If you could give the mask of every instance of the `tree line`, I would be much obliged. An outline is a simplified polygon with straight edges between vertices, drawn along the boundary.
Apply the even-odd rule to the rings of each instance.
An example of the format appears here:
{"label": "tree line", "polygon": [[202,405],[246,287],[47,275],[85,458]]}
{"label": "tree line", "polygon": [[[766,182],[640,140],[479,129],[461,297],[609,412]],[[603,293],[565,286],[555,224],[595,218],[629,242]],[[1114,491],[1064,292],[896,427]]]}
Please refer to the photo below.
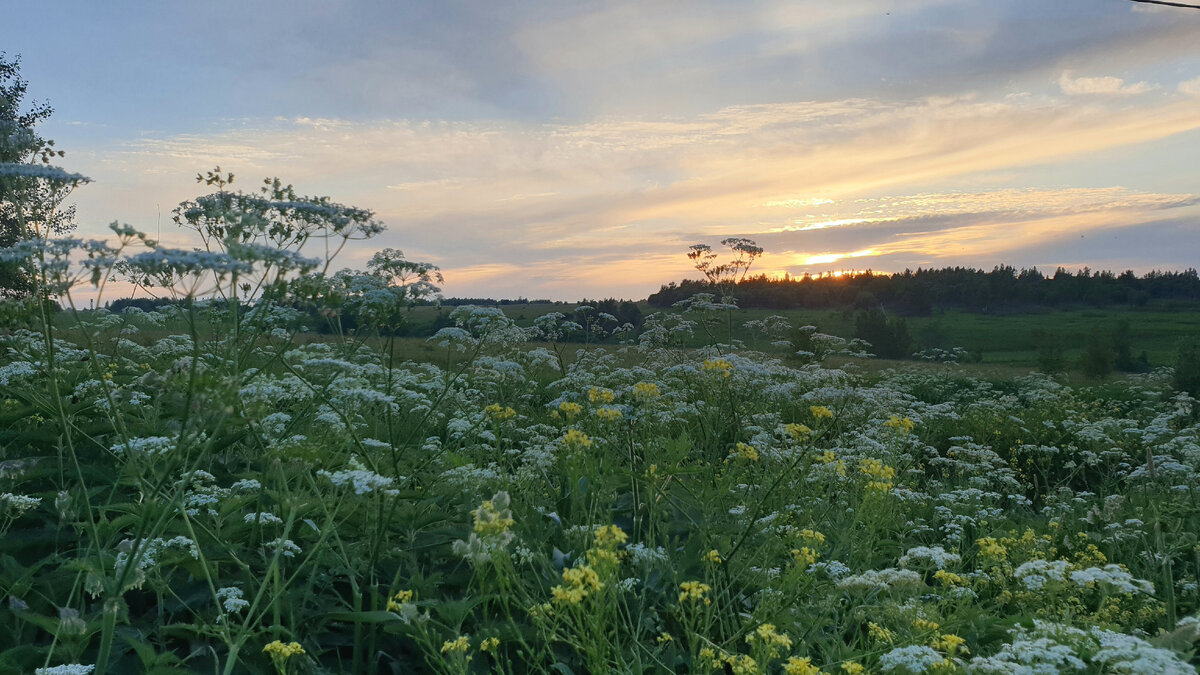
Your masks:
{"label": "tree line", "polygon": [[[1033,268],[1021,269],[1003,265],[988,271],[966,267],[907,270],[901,273],[877,274],[869,271],[838,276],[769,278],[765,275],[741,279],[731,289],[740,307],[773,309],[828,308],[884,309],[902,315],[927,316],[935,309],[951,309],[980,313],[1007,313],[1039,308],[1058,308],[1084,306],[1143,305],[1152,300],[1200,301],[1200,276],[1194,268],[1181,271],[1153,271],[1140,276],[1131,271],[1116,273],[1085,268],[1075,272],[1059,267],[1050,277]],[[671,282],[646,299],[652,307],[669,307],[698,293],[720,293],[718,285],[708,279]]]}

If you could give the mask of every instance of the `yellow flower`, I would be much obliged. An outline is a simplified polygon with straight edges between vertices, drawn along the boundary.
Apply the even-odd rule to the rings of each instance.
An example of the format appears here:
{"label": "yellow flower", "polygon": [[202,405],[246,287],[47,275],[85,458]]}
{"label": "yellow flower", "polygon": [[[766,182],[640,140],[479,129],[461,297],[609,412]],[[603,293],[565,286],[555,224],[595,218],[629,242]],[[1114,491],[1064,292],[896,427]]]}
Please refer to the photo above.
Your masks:
{"label": "yellow flower", "polygon": [[399,611],[403,609],[403,605],[411,603],[414,597],[414,592],[411,590],[402,590],[395,593],[392,597],[388,599],[386,611]]}
{"label": "yellow flower", "polygon": [[893,632],[874,622],[869,622],[868,627],[869,636],[877,641],[891,643],[894,641],[894,634]]}
{"label": "yellow flower", "polygon": [[464,653],[468,651],[469,647],[469,638],[466,636],[460,636],[455,639],[445,641],[441,647],[441,653]]}
{"label": "yellow flower", "polygon": [[285,660],[293,656],[306,653],[298,641],[285,644],[279,640],[275,640],[264,647],[263,652],[269,654],[273,660],[277,658]]}
{"label": "yellow flower", "polygon": [[789,436],[798,441],[808,436],[812,432],[811,428],[806,425],[797,423],[790,423],[785,426],[785,431]]}
{"label": "yellow flower", "polygon": [[818,420],[834,417],[833,412],[828,408],[824,406],[810,406],[810,413]]}
{"label": "yellow flower", "polygon": [[909,433],[914,429],[915,425],[912,419],[907,417],[903,418],[899,418],[898,416],[891,416],[884,424],[885,427],[891,428],[904,433]]}
{"label": "yellow flower", "polygon": [[577,567],[564,569],[562,573],[563,585],[556,586],[551,589],[553,602],[557,604],[578,604],[591,593],[602,590],[605,586],[591,565],[585,565]]}
{"label": "yellow flower", "polygon": [[918,618],[913,621],[913,626],[919,630],[936,630],[941,627],[938,623],[921,618]]}
{"label": "yellow flower", "polygon": [[736,444],[736,451],[739,456],[749,461],[758,461],[759,455],[756,449],[752,446],[742,442]]}
{"label": "yellow flower", "polygon": [[739,655],[735,656],[730,656],[726,658],[726,663],[730,668],[734,675],[758,675],[759,669],[757,662],[750,655]]}
{"label": "yellow flower", "polygon": [[612,390],[604,388],[591,387],[588,392],[588,398],[591,403],[612,403],[616,397]]}
{"label": "yellow flower", "polygon": [[565,401],[558,405],[558,410],[570,420],[582,412],[582,406],[577,403]]}
{"label": "yellow flower", "polygon": [[894,468],[883,464],[880,460],[867,458],[859,460],[859,471],[873,479],[866,484],[869,491],[887,492],[891,490],[893,486],[893,479],[896,473]]}
{"label": "yellow flower", "polygon": [[728,378],[732,373],[734,366],[728,361],[724,359],[718,358],[704,361],[703,366],[703,370],[711,372],[719,372],[722,377]]}
{"label": "yellow flower", "polygon": [[633,386],[633,394],[636,399],[646,401],[654,399],[660,396],[660,392],[659,387],[655,384],[642,381]]}
{"label": "yellow flower", "polygon": [[615,525],[607,525],[598,528],[595,533],[595,541],[597,546],[608,549],[615,549],[618,545],[626,543],[628,539],[628,535],[619,527]]}
{"label": "yellow flower", "polygon": [[952,655],[959,653],[968,654],[969,650],[964,647],[965,639],[955,634],[947,634],[939,637],[932,642],[931,646],[935,649],[946,653]]}
{"label": "yellow flower", "polygon": [[703,558],[706,562],[714,564],[719,564],[723,561],[719,553],[715,548],[705,554]]}
{"label": "yellow flower", "polygon": [[516,415],[516,411],[510,407],[503,407],[498,404],[490,404],[484,408],[485,414],[494,420],[501,421],[510,419]]}
{"label": "yellow flower", "polygon": [[486,500],[476,509],[471,512],[474,518],[474,532],[480,535],[500,535],[516,524],[509,508],[509,498],[507,492],[499,492],[490,500]]}
{"label": "yellow flower", "polygon": [[959,586],[968,586],[970,581],[966,578],[957,574],[943,570],[939,570],[934,573],[934,579],[943,585],[948,587]]}
{"label": "yellow flower", "polygon": [[1007,556],[1007,549],[994,538],[990,537],[985,537],[977,540],[976,544],[979,547],[981,555],[987,558],[991,558],[997,560],[1004,560]]}
{"label": "yellow flower", "polygon": [[591,439],[584,433],[576,429],[569,429],[564,435],[560,441],[564,446],[578,448],[584,448],[591,447],[593,443]]}
{"label": "yellow flower", "polygon": [[663,632],[657,637],[657,643],[661,645],[673,641],[673,637],[669,633]]}
{"label": "yellow flower", "polygon": [[620,409],[607,407],[600,407],[595,410],[595,415],[604,421],[614,421],[621,418],[624,415]]}
{"label": "yellow flower", "polygon": [[848,661],[841,664],[841,669],[848,675],[858,675],[864,672],[865,667],[856,662]]}
{"label": "yellow flower", "polygon": [[686,601],[697,602],[701,601],[706,605],[711,605],[711,599],[706,595],[711,591],[711,587],[707,584],[697,581],[685,581],[680,584],[681,591],[678,597],[678,601],[682,603]]}
{"label": "yellow flower", "polygon": [[483,640],[480,644],[479,649],[483,652],[494,651],[499,646],[500,642],[498,638],[493,636]]}
{"label": "yellow flower", "polygon": [[808,547],[803,547],[799,549],[792,549],[791,554],[797,565],[805,569],[816,562],[820,557],[819,553]]}
{"label": "yellow flower", "polygon": [[826,539],[824,535],[821,532],[810,529],[802,529],[799,536],[806,541],[817,544],[821,544],[825,543]]}
{"label": "yellow flower", "polygon": [[746,637],[746,643],[753,645],[761,645],[773,659],[792,647],[792,640],[787,634],[777,632],[775,625],[768,623],[764,623]]}
{"label": "yellow flower", "polygon": [[811,664],[811,657],[790,657],[784,666],[784,672],[788,675],[819,675],[823,672],[817,667]]}

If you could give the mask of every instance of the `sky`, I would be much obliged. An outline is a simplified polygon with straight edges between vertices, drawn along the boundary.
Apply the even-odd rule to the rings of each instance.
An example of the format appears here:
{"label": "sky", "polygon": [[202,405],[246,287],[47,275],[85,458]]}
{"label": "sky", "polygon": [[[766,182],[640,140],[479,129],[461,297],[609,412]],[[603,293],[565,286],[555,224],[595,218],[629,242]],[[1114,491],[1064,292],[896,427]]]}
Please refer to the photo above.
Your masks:
{"label": "sky", "polygon": [[116,219],[177,246],[195,245],[170,219],[176,204],[207,192],[194,176],[217,165],[238,175],[234,187],[255,191],[263,178],[276,175],[302,192],[373,210],[388,230],[343,252],[339,266],[358,268],[380,247],[442,267],[447,297],[643,298],[667,281],[700,277],[686,256],[689,245],[747,236],[766,250],[751,271],[776,275],[965,265],[1148,271],[1197,267],[1200,238],[1200,12],[1119,0],[975,0],[459,2],[216,0],[200,3],[0,0],[0,50],[19,57],[31,100],[48,101],[56,111],[39,129],[67,152],[61,166],[95,179],[74,193],[80,236],[102,236]]}

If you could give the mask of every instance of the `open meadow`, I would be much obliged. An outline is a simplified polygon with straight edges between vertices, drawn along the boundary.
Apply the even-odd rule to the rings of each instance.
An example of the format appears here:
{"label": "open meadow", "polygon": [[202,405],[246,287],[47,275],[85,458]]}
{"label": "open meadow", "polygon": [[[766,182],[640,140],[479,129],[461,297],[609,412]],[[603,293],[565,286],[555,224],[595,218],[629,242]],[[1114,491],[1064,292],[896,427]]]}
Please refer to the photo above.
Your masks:
{"label": "open meadow", "polygon": [[568,343],[565,317],[522,328],[497,308],[459,307],[438,335],[398,350],[387,336],[300,336],[300,314],[264,301],[251,307],[217,304],[78,314],[82,327],[14,328],[3,339],[0,420],[5,518],[0,554],[8,606],[0,621],[11,640],[0,667],[23,672],[57,663],[86,663],[117,672],[617,672],[854,673],[1187,672],[1200,629],[1200,420],[1194,399],[1171,388],[1170,369],[1077,387],[1037,374],[986,376],[968,366],[914,363],[884,370],[838,352],[849,343],[825,335],[826,352],[790,358],[720,343],[694,348],[700,329],[681,314],[655,315],[623,345]]}

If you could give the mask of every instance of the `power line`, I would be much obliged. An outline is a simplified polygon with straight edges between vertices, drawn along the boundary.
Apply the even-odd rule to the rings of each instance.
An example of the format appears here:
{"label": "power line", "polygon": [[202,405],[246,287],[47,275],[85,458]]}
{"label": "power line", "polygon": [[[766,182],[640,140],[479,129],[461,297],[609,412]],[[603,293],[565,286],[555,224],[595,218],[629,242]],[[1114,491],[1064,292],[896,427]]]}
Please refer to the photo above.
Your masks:
{"label": "power line", "polygon": [[1182,3],[1165,0],[1130,0],[1133,2],[1161,5],[1185,8],[1200,9],[1200,5]]}

